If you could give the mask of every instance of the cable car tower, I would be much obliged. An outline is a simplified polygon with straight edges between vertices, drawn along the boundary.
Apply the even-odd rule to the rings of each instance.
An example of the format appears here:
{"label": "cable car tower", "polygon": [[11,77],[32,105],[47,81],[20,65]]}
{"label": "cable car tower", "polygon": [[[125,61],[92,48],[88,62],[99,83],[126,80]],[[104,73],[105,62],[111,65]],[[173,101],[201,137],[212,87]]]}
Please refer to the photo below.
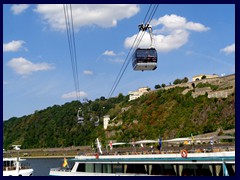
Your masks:
{"label": "cable car tower", "polygon": [[132,61],[132,65],[134,70],[137,71],[142,70],[140,71],[151,70],[155,70],[157,67],[157,52],[153,45],[152,27],[151,26],[148,22],[145,26],[143,23],[138,26],[140,32],[141,30],[143,33],[148,30],[150,36],[151,42],[150,47],[148,48],[137,48],[134,53],[133,56]]}

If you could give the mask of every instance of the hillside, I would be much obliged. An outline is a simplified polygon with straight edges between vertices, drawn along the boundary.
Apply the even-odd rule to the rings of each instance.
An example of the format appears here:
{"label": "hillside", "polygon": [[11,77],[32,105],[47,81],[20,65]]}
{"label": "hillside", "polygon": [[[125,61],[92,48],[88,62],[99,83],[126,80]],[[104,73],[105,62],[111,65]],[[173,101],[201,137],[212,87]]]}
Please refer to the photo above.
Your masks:
{"label": "hillside", "polygon": [[[21,144],[23,149],[28,148],[48,148],[78,146],[91,145],[97,137],[100,138],[102,143],[106,144],[109,140],[126,141],[148,139],[156,139],[160,136],[165,139],[179,137],[185,137],[191,134],[196,135],[215,131],[219,128],[225,130],[235,128],[235,93],[230,94],[226,97],[222,97],[208,98],[209,93],[216,92],[223,89],[222,86],[219,86],[210,81],[198,82],[199,86],[192,88],[183,85],[170,88],[164,88],[152,91],[133,101],[128,101],[128,97],[121,94],[115,98],[106,99],[103,97],[94,101],[89,101],[82,104],[76,101],[72,101],[61,106],[57,105],[38,111],[33,114],[19,118],[12,118],[2,124],[4,132],[3,136],[4,148],[9,149],[12,144]],[[90,120],[90,114],[101,117],[106,114],[110,115],[111,125],[104,131],[102,119],[100,117],[100,125],[96,127]],[[76,120],[77,111],[80,106],[83,111],[85,121],[84,125],[78,124]],[[204,88],[205,93],[194,96],[193,94],[200,91],[198,90]],[[224,87],[224,91],[232,87],[232,84]],[[210,88],[212,92],[206,91],[206,87]]]}

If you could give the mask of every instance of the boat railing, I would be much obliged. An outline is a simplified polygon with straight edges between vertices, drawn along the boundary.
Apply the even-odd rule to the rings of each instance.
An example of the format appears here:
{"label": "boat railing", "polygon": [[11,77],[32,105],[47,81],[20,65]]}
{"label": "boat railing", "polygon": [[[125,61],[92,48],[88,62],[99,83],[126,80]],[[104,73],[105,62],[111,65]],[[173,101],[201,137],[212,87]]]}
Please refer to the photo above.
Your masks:
{"label": "boat railing", "polygon": [[[128,149],[129,150],[117,149],[117,148],[110,151],[104,151],[102,155],[101,153],[101,156],[108,155],[133,155],[150,154],[177,154],[181,152],[181,150],[185,149],[189,153],[202,153],[219,152],[234,151],[235,149],[235,147],[223,147],[211,148],[213,147],[205,148],[190,148],[180,147],[182,148],[174,149],[164,149],[160,151],[158,150],[148,150],[148,149],[132,151]],[[97,152],[85,152],[87,153],[81,153],[77,155],[86,156],[96,156]]]}
{"label": "boat railing", "polygon": [[64,168],[60,167],[58,168],[51,168],[50,171],[58,171],[67,172],[71,172],[71,169],[69,168]]}

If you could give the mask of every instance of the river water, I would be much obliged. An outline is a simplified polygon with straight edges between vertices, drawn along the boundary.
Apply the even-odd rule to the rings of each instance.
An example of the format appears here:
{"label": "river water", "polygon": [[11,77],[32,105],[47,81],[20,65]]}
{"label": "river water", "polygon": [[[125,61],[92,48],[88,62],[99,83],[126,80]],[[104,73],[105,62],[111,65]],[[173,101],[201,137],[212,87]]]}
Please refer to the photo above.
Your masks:
{"label": "river water", "polygon": [[[30,164],[30,166],[34,169],[33,176],[48,176],[51,168],[54,168],[61,167],[63,163],[63,158],[34,158],[32,159],[26,159],[26,163]],[[70,166],[70,163],[69,164]]]}

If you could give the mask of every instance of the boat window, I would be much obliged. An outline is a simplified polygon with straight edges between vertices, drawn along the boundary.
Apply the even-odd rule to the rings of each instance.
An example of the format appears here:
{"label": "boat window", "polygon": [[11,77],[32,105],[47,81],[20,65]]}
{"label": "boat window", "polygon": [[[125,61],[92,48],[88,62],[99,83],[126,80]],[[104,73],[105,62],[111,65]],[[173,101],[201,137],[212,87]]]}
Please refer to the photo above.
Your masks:
{"label": "boat window", "polygon": [[103,164],[103,173],[112,173],[112,165],[110,164]]}
{"label": "boat window", "polygon": [[149,165],[148,173],[151,175],[167,175],[176,176],[176,169],[174,169],[174,166],[170,164],[153,164]]}
{"label": "boat window", "polygon": [[3,161],[3,166],[8,166],[7,163],[7,161]]}
{"label": "boat window", "polygon": [[85,172],[94,172],[94,164],[85,164]]}
{"label": "boat window", "polygon": [[201,177],[201,174],[197,174],[198,166],[195,164],[189,164],[191,165],[187,164],[183,164],[185,165],[182,165],[183,169],[181,175],[184,176],[195,176],[200,175]]}
{"label": "boat window", "polygon": [[128,164],[127,167],[126,173],[134,173],[135,172],[134,169],[134,164]]}
{"label": "boat window", "polygon": [[85,164],[83,164],[79,163],[76,171],[79,172],[85,172]]}
{"label": "boat window", "polygon": [[220,166],[216,165],[215,166],[215,172],[211,172],[213,168],[213,165],[207,164],[203,164],[201,168],[201,176],[211,176],[217,174],[218,174],[218,168],[216,167],[221,167],[221,164]]}
{"label": "boat window", "polygon": [[227,170],[229,174],[229,176],[235,176],[235,165],[231,164],[226,164]]}
{"label": "boat window", "polygon": [[136,164],[135,167],[135,173],[140,174],[146,174],[147,173],[146,170],[148,169],[146,169],[144,164]]}
{"label": "boat window", "polygon": [[175,176],[176,174],[174,170],[174,168],[172,164],[164,164],[163,167],[163,175],[168,175]]}
{"label": "boat window", "polygon": [[102,173],[102,164],[95,164],[95,172],[100,173]]}
{"label": "boat window", "polygon": [[150,165],[152,167],[151,171],[151,175],[161,175],[162,173],[162,165],[158,164],[153,164],[152,166]]}
{"label": "boat window", "polygon": [[143,174],[147,174],[147,165],[146,168],[144,164],[128,164],[127,167],[126,173],[130,173]]}
{"label": "boat window", "polygon": [[123,171],[122,164],[113,164],[113,173],[122,173]]}
{"label": "boat window", "polygon": [[4,166],[14,166],[14,161],[4,161]]}

